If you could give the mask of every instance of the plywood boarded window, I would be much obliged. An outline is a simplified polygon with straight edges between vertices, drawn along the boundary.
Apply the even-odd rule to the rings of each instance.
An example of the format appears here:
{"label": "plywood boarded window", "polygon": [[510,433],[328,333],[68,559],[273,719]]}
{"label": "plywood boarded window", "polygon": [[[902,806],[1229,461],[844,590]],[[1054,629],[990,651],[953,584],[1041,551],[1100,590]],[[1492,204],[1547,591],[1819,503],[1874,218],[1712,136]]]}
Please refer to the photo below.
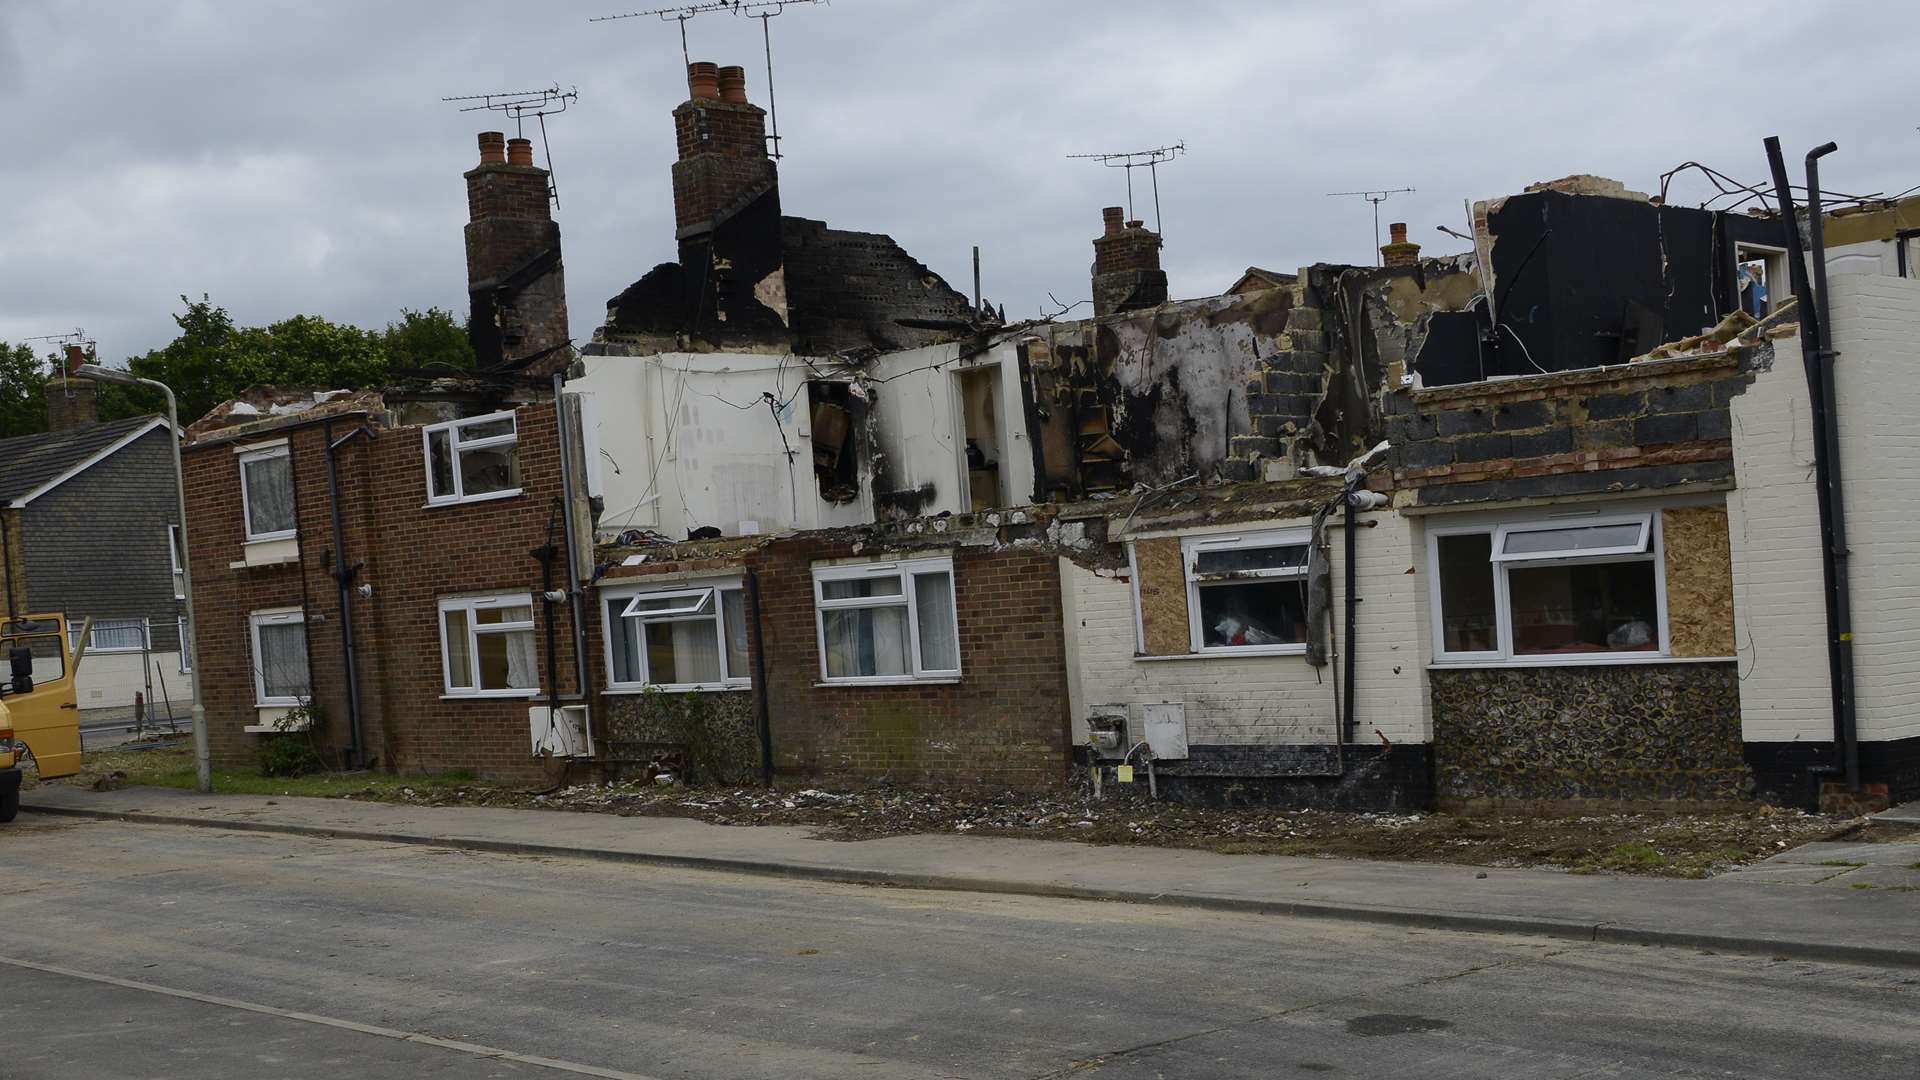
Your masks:
{"label": "plywood boarded window", "polygon": [[1723,657],[1735,655],[1732,582],[1727,514],[1724,506],[1702,506],[1667,509],[1663,514],[1664,554],[1671,654],[1678,657]]}
{"label": "plywood boarded window", "polygon": [[1133,543],[1135,581],[1139,602],[1144,655],[1179,655],[1191,651],[1186,578],[1181,542],[1178,538],[1141,539]]}

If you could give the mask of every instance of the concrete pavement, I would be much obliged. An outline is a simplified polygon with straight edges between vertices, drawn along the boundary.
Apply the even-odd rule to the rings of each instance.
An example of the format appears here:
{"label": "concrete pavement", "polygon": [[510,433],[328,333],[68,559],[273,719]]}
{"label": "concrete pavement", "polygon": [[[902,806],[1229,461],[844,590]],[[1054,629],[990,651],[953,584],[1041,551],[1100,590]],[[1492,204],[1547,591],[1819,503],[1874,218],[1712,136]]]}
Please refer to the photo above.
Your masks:
{"label": "concrete pavement", "polygon": [[1692,947],[1757,955],[1920,967],[1920,892],[1830,887],[1823,875],[1734,874],[1698,881],[1406,863],[1237,855],[1148,847],[1125,848],[972,836],[906,836],[856,842],[816,840],[802,827],[727,827],[683,819],[462,807],[420,807],[341,800],[217,795],[148,787],[101,793],[45,786],[25,794],[23,810],[147,822],[416,844],[500,853],[558,856],[903,887],[1129,902],[1435,928],[1539,935],[1569,940]]}
{"label": "concrete pavement", "polygon": [[709,1080],[1149,1078],[1416,1076],[1438,1080],[1626,1080],[1712,1076],[1907,1075],[1920,1052],[1920,980],[1911,971],[1140,905],[884,889],[558,857],[508,856],[425,846],[26,815],[0,837],[0,1027],[8,1034],[0,1071],[17,1080],[233,1080],[424,1076]]}

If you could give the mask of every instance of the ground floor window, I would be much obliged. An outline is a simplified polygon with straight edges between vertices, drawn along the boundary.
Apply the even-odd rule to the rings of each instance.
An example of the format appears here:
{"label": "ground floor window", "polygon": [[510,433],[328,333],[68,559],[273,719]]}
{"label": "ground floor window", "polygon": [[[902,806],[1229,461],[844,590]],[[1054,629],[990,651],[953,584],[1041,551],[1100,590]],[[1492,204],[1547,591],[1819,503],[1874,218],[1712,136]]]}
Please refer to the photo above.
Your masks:
{"label": "ground floor window", "polygon": [[[89,651],[102,653],[125,652],[141,652],[151,648],[147,619],[95,619],[88,634],[86,644]],[[81,643],[80,633],[86,622],[68,619],[70,643],[76,650]]]}
{"label": "ground floor window", "polygon": [[1612,514],[1586,510],[1467,526],[1437,526],[1429,528],[1436,657],[1441,661],[1663,654],[1666,646],[1664,586],[1658,513]]}
{"label": "ground floor window", "polygon": [[1309,529],[1291,529],[1191,537],[1182,541],[1193,652],[1234,653],[1303,652],[1307,638],[1306,617],[1307,568],[1311,538]]}
{"label": "ground floor window", "polygon": [[742,582],[738,578],[661,586],[609,588],[603,592],[609,689],[656,688],[670,690],[717,689],[750,684],[747,654],[748,635]]}
{"label": "ground floor window", "polygon": [[540,685],[532,597],[523,593],[441,599],[439,606],[445,687],[448,696],[528,696],[538,691]]}
{"label": "ground floor window", "polygon": [[301,705],[310,699],[312,694],[308,657],[308,647],[303,612],[297,609],[255,612],[250,617],[253,669],[257,705],[264,707],[288,707]]}
{"label": "ground floor window", "polygon": [[946,557],[871,564],[825,566],[814,569],[816,605],[823,680],[830,682],[882,682],[906,680],[941,680],[958,678],[961,667],[952,559]]}

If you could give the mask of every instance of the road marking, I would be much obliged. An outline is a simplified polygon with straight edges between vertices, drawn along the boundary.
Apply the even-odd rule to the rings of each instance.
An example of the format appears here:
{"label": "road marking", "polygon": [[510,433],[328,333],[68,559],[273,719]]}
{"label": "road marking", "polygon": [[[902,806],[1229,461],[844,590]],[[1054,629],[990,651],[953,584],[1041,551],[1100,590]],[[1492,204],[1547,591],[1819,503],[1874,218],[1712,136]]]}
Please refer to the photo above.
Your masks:
{"label": "road marking", "polygon": [[275,1007],[9,957],[0,956],[1,964],[233,1009],[449,1050],[474,1056],[523,1064],[571,1074],[614,1080],[659,1080],[648,1075],[523,1054],[498,1048]]}

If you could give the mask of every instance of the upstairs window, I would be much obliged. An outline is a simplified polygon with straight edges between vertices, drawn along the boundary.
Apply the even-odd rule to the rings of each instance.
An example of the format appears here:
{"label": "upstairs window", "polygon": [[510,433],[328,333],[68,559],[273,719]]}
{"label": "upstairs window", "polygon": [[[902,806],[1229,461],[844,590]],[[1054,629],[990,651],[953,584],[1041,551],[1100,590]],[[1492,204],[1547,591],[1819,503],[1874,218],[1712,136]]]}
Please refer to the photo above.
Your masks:
{"label": "upstairs window", "polygon": [[295,536],[295,508],[290,448],[283,443],[269,448],[241,451],[239,460],[246,538],[250,542],[286,539]]}
{"label": "upstairs window", "polygon": [[738,578],[725,581],[657,588],[609,590],[605,593],[609,687],[615,689],[711,690],[749,686],[744,593]]}
{"label": "upstairs window", "polygon": [[1665,654],[1666,626],[1657,516],[1647,514],[1562,516],[1479,527],[1437,528],[1430,533],[1430,560],[1434,581],[1436,655],[1442,662],[1456,661],[1598,657]]}
{"label": "upstairs window", "polygon": [[961,669],[952,559],[945,557],[885,563],[818,567],[814,572],[822,674],[825,682],[870,683],[958,679]]}
{"label": "upstairs window", "polygon": [[443,505],[511,496],[521,493],[517,456],[517,424],[515,412],[507,411],[437,424],[423,428],[429,505]]}
{"label": "upstairs window", "polygon": [[439,604],[446,694],[450,696],[531,696],[540,687],[532,597],[524,594],[442,599]]}
{"label": "upstairs window", "polygon": [[1193,536],[1182,541],[1187,584],[1191,649],[1197,653],[1300,653],[1305,651],[1307,566],[1311,540],[1310,529],[1288,529],[1229,536]]}

